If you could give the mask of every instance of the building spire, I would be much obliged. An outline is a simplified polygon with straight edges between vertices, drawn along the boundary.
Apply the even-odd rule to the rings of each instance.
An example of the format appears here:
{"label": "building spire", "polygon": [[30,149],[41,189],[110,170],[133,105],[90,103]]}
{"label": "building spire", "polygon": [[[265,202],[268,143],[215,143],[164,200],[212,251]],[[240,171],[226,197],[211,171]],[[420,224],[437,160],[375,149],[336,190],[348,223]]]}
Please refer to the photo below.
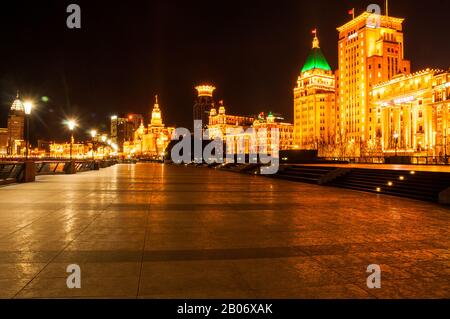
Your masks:
{"label": "building spire", "polygon": [[16,99],[19,99],[20,97],[19,90],[17,90],[16,95]]}
{"label": "building spire", "polygon": [[313,40],[312,47],[315,48],[320,48],[320,45],[319,40],[317,36],[315,36]]}
{"label": "building spire", "polygon": [[314,36],[312,44],[312,48],[314,49],[315,48],[320,48],[320,45],[319,40],[317,36],[318,31],[316,30],[318,29],[314,29],[312,32],[312,33]]}
{"label": "building spire", "polygon": [[157,106],[158,102],[158,96],[156,93],[155,98],[155,103]]}

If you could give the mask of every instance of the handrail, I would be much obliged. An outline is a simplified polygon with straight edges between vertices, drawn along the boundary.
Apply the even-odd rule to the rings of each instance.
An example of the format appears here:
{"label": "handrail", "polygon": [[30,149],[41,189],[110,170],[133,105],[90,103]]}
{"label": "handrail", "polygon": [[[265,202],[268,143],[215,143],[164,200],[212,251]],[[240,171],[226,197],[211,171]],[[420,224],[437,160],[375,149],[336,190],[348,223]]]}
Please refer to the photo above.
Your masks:
{"label": "handrail", "polygon": [[[97,170],[101,168],[106,168],[114,165],[118,163],[117,160],[109,159],[111,160],[78,160],[70,161],[66,159],[64,160],[40,160],[34,162],[35,168],[35,175],[38,176],[45,175],[68,174],[73,162],[75,166],[75,172],[83,172],[93,170]],[[20,182],[23,180],[23,176],[25,165],[24,161],[0,161],[0,185],[9,183]]]}
{"label": "handrail", "polygon": [[439,156],[405,156],[400,155],[396,156],[377,156],[355,157],[319,157],[320,160],[329,161],[335,161],[352,163],[359,164],[396,164],[419,165],[449,165],[450,158],[447,158]]}

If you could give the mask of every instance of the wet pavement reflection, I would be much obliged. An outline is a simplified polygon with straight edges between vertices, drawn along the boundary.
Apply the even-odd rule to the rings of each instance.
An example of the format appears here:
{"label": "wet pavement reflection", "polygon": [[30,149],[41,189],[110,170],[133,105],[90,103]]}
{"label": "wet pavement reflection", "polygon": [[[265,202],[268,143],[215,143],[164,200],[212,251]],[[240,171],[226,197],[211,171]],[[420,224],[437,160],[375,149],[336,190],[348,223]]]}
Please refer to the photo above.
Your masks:
{"label": "wet pavement reflection", "polygon": [[[257,176],[250,176],[210,169],[154,164],[119,165],[96,172],[88,172],[70,176],[42,176],[34,183],[0,187],[0,298],[116,297],[128,298],[450,298],[450,210],[442,206],[410,200],[333,188],[303,184]],[[68,264],[78,264],[81,268],[82,289],[68,289],[66,283]],[[368,289],[366,281],[369,275],[366,271],[369,264],[381,265],[381,289]]]}

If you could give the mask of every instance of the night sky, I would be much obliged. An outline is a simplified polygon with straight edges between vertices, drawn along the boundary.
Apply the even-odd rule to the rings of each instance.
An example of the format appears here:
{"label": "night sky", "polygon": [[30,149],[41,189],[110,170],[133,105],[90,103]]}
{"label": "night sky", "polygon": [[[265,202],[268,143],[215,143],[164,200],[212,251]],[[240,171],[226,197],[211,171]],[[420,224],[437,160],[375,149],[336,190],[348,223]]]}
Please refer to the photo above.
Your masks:
{"label": "night sky", "polygon": [[[18,88],[23,98],[30,97],[37,101],[43,96],[51,98],[48,103],[40,102],[33,118],[33,138],[60,139],[64,137],[63,118],[70,116],[78,118],[81,126],[78,130],[79,136],[94,127],[106,130],[111,114],[133,112],[148,115],[153,104],[153,96],[159,93],[164,122],[169,125],[191,127],[193,102],[195,98],[194,85],[209,81],[217,86],[216,98],[224,100],[228,113],[256,114],[262,111],[273,111],[284,115],[288,121],[292,121],[293,104],[292,90],[299,72],[311,47],[311,30],[317,26],[322,49],[333,68],[337,68],[337,27],[349,20],[348,10],[355,6],[358,15],[371,3],[379,3],[384,9],[384,1],[302,0],[261,0],[107,1],[91,0],[51,1],[43,0],[25,1],[2,1],[0,11],[1,50],[0,55],[0,127],[6,127],[7,113]],[[403,0],[390,0],[390,15],[407,18],[405,24],[406,58],[412,60],[412,71],[427,67],[450,68],[448,32],[448,16],[450,12],[450,0],[411,1]],[[71,2],[81,5],[82,30],[71,30],[66,27],[66,8]]]}

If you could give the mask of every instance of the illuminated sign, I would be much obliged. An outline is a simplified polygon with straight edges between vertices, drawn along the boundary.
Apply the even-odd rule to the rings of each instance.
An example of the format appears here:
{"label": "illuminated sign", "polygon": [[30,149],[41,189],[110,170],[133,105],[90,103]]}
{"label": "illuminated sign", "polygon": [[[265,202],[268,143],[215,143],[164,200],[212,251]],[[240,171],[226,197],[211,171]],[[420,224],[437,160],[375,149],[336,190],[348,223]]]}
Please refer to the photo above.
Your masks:
{"label": "illuminated sign", "polygon": [[348,35],[348,41],[352,40],[353,39],[358,37],[358,33],[357,32],[353,34],[352,33],[349,37]]}
{"label": "illuminated sign", "polygon": [[411,102],[415,100],[415,97],[413,96],[407,96],[409,97],[405,97],[394,100],[394,103],[397,104],[401,104]]}

